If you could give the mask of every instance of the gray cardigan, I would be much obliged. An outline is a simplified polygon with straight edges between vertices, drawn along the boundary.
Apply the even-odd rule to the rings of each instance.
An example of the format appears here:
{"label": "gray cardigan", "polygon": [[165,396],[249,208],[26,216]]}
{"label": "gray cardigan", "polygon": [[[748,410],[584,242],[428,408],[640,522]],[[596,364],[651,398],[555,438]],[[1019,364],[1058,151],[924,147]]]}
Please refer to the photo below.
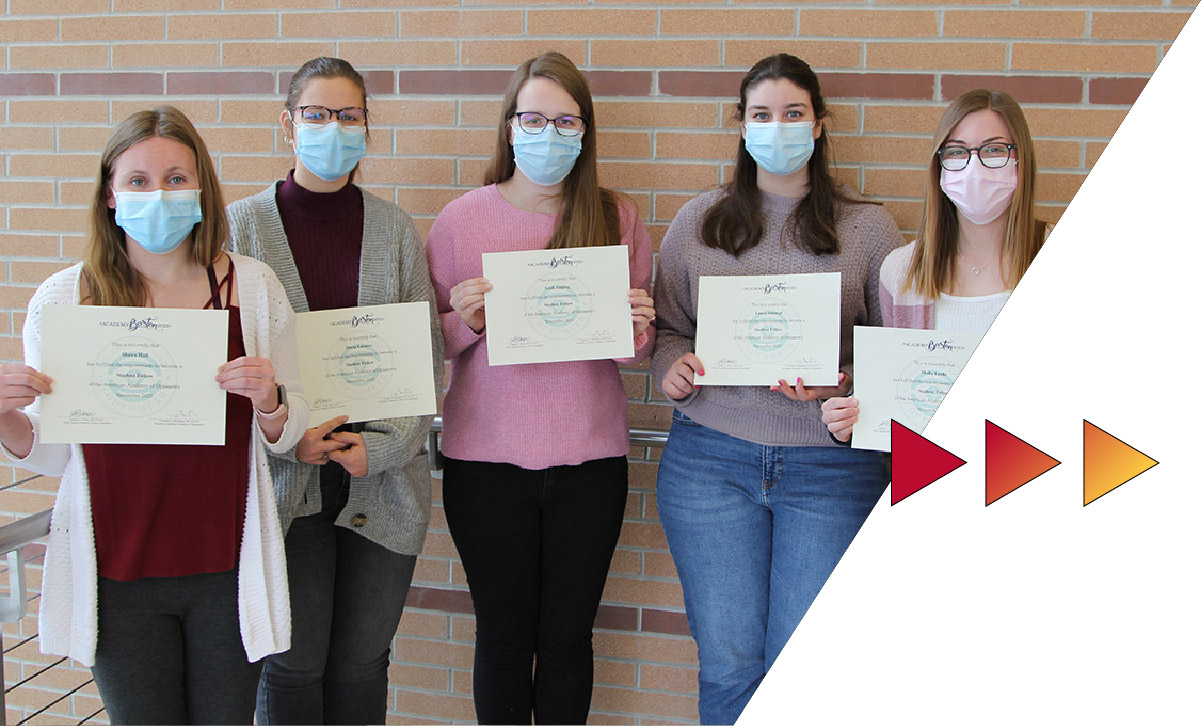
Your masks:
{"label": "gray cardigan", "polygon": [[[368,476],[351,478],[349,501],[335,521],[394,552],[415,555],[420,554],[428,526],[430,507],[430,478],[425,447],[433,416],[378,420],[354,426],[363,435],[368,461]],[[359,278],[358,305],[429,301],[433,356],[432,363],[437,390],[442,389],[443,345],[424,250],[411,218],[397,206],[364,191],[364,224]],[[267,262],[282,283],[295,313],[307,312],[309,307],[276,204],[276,184],[261,192],[228,205],[227,212],[231,228],[231,245],[234,251]],[[286,454],[269,457],[280,516],[285,531],[294,518],[318,513],[321,507],[319,468],[295,460],[295,447]]]}

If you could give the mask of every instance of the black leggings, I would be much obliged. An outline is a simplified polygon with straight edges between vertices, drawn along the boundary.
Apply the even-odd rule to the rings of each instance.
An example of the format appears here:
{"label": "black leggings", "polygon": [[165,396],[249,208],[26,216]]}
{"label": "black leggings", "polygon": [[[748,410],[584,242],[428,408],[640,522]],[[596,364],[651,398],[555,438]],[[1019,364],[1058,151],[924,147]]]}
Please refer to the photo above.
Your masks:
{"label": "black leggings", "polygon": [[445,513],[466,573],[476,613],[474,692],[477,717],[482,724],[530,723],[531,713],[536,723],[584,724],[589,710],[593,682],[592,627],[622,523],[628,485],[628,469],[624,456],[529,471],[513,465],[446,459],[443,492]]}

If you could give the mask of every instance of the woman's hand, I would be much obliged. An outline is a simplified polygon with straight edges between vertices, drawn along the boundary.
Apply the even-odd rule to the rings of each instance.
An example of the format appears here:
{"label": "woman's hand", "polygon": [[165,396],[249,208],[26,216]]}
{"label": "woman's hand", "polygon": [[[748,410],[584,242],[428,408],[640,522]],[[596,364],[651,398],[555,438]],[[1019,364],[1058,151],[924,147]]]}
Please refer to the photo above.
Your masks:
{"label": "woman's hand", "polygon": [[450,293],[450,303],[452,307],[460,316],[468,327],[478,334],[485,328],[484,293],[491,291],[493,286],[486,278],[474,278],[466,280],[452,287]]}
{"label": "woman's hand", "polygon": [[361,434],[350,432],[334,432],[328,437],[333,441],[339,444],[343,448],[329,452],[329,459],[338,463],[353,477],[362,477],[368,474],[368,464],[365,444]]}
{"label": "woman's hand", "polygon": [[845,442],[849,441],[851,437],[853,424],[857,422],[859,411],[859,403],[857,399],[845,397],[835,397],[829,399],[822,404],[822,420],[827,426],[830,432],[838,441]]}
{"label": "woman's hand", "polygon": [[650,325],[655,319],[655,312],[652,299],[646,291],[641,289],[629,289],[628,299],[631,306],[635,337],[639,336],[648,329]]}
{"label": "woman's hand", "polygon": [[331,440],[330,436],[337,427],[346,424],[348,416],[338,416],[310,429],[306,430],[296,448],[296,458],[303,463],[320,466],[331,460],[331,453],[346,448],[346,444],[335,440]]}
{"label": "woman's hand", "polygon": [[809,401],[845,396],[850,389],[851,379],[841,371],[838,376],[838,384],[834,386],[825,386],[805,388],[801,378],[797,378],[795,387],[789,385],[785,379],[780,379],[778,385],[770,387],[772,391],[779,391],[793,401]]}
{"label": "woman's hand", "polygon": [[278,398],[273,366],[270,359],[244,356],[228,362],[222,365],[216,378],[222,390],[244,396],[251,400],[256,410],[267,415],[278,409],[280,402]]}
{"label": "woman's hand", "polygon": [[689,352],[681,356],[674,362],[661,382],[661,391],[671,399],[681,399],[689,395],[694,389],[694,375],[704,376],[704,369],[694,353]]}
{"label": "woman's hand", "polygon": [[37,396],[51,393],[51,378],[28,366],[21,364],[0,364],[0,414],[5,414],[33,403]]}

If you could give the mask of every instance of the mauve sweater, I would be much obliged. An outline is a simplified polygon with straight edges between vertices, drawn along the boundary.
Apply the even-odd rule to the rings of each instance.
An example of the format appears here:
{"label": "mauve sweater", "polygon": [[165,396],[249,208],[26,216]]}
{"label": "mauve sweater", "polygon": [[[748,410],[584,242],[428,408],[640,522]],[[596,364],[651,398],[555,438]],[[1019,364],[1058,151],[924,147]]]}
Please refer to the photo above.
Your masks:
{"label": "mauve sweater", "polygon": [[[534,470],[623,455],[629,452],[626,393],[619,375],[617,361],[604,360],[489,366],[486,347],[487,327],[480,335],[472,331],[450,305],[450,289],[463,280],[482,277],[482,253],[544,249],[554,230],[556,217],[521,210],[504,199],[494,184],[473,190],[447,205],[436,219],[428,235],[427,253],[451,374],[443,408],[443,451],[447,457],[475,461],[508,463]],[[648,235],[632,204],[621,203],[622,244],[630,248],[630,287],[649,290],[652,267],[652,250]],[[654,326],[635,340],[635,358],[619,362],[629,366],[647,357],[654,344]]]}
{"label": "mauve sweater", "polygon": [[[703,194],[684,205],[675,218],[661,246],[655,291],[658,337],[652,360],[652,378],[658,387],[671,366],[683,353],[694,352],[696,327],[699,276],[840,272],[842,289],[840,368],[851,375],[853,325],[881,325],[879,271],[884,258],[903,241],[896,225],[883,206],[867,203],[839,204],[835,228],[840,242],[840,253],[819,255],[798,248],[784,232],[787,219],[799,199],[762,193],[765,232],[759,244],[736,257],[724,251],[707,247],[701,241],[700,226],[708,209],[727,192],[718,190]],[[767,387],[733,386],[705,386],[703,376],[696,377],[699,387],[686,397],[673,403],[693,421],[738,438],[766,445],[813,446],[838,446],[821,420],[820,401],[796,402]]]}

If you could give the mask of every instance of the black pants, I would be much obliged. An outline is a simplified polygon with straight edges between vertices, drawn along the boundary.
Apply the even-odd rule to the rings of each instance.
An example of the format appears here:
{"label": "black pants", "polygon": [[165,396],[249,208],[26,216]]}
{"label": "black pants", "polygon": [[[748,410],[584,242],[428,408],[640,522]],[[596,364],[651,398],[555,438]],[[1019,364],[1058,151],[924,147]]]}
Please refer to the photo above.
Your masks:
{"label": "black pants", "polygon": [[254,716],[255,694],[262,663],[248,663],[240,634],[237,600],[237,567],[227,572],[160,578],[148,577],[129,582],[98,578],[98,639],[93,675],[112,724],[250,724]]}
{"label": "black pants", "polygon": [[531,715],[536,723],[583,724],[586,720],[593,688],[592,627],[622,523],[628,485],[626,457],[617,457],[533,471],[511,465],[446,459],[443,493],[447,521],[463,562],[476,613],[476,642],[473,695],[480,724],[530,723]]}

